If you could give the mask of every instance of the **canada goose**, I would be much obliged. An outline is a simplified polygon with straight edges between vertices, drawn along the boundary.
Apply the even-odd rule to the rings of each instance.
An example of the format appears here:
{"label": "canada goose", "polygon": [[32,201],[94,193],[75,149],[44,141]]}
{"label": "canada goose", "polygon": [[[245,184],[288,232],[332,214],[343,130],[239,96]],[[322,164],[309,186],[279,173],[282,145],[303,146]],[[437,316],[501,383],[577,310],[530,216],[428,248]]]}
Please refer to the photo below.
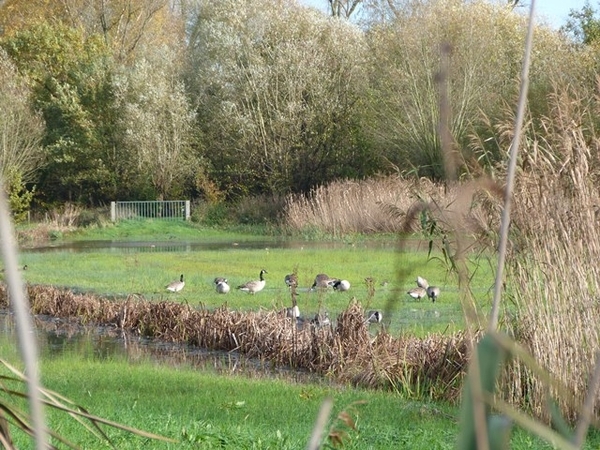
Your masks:
{"label": "canada goose", "polygon": [[440,294],[440,288],[435,286],[428,286],[426,289],[428,297],[431,298],[432,302],[435,302],[437,298]]}
{"label": "canada goose", "polygon": [[305,317],[298,317],[295,319],[296,329],[299,330],[303,330],[305,327],[309,322]]}
{"label": "canada goose", "polygon": [[315,326],[316,327],[322,327],[331,325],[331,322],[329,316],[327,312],[323,312],[325,313],[317,313],[313,319],[311,321],[311,325]]}
{"label": "canada goose", "polygon": [[293,297],[292,303],[293,303],[292,307],[290,307],[286,308],[286,317],[297,319],[300,317],[300,313],[298,305],[295,297]]}
{"label": "canada goose", "polygon": [[249,281],[242,285],[238,286],[238,289],[253,294],[262,290],[265,286],[266,282],[263,276],[264,274],[268,273],[266,270],[262,269],[259,276],[260,279],[258,280]]}
{"label": "canada goose", "polygon": [[422,287],[418,287],[411,289],[406,293],[409,295],[413,298],[419,300],[427,296],[427,292],[426,288]]}
{"label": "canada goose", "polygon": [[323,273],[316,275],[313,285],[311,286],[311,290],[320,289],[327,289],[330,285],[331,287],[332,283],[336,281],[336,279],[332,279],[327,275]]}
{"label": "canada goose", "polygon": [[217,277],[214,281],[216,291],[221,294],[225,294],[229,292],[230,291],[230,287],[226,278],[221,277]]}
{"label": "canada goose", "polygon": [[286,275],[284,279],[286,285],[291,288],[292,287],[297,287],[298,285],[298,278],[296,273],[293,273]]}
{"label": "canada goose", "polygon": [[182,273],[178,282],[177,280],[173,281],[166,286],[164,287],[168,290],[172,292],[178,292],[182,290],[184,288],[185,284],[184,280],[184,276]]}
{"label": "canada goose", "polygon": [[337,279],[332,283],[333,289],[342,292],[348,291],[350,289],[350,285],[349,281]]}
{"label": "canada goose", "polygon": [[382,315],[381,311],[376,310],[372,310],[367,312],[367,322],[370,323],[378,323],[382,321]]}
{"label": "canada goose", "polygon": [[425,290],[428,286],[428,281],[425,279],[419,276],[417,276],[417,278],[416,282],[418,287],[425,288]]}

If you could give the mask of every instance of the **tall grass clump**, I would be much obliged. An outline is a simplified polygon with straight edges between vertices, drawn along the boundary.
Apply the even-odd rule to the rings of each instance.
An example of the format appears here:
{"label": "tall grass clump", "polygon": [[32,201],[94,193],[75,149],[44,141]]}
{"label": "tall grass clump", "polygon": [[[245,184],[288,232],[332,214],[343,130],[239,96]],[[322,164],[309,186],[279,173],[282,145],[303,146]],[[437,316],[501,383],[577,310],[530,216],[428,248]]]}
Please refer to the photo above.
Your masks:
{"label": "tall grass clump", "polygon": [[351,233],[397,232],[402,230],[402,224],[398,217],[405,213],[420,196],[425,197],[443,192],[443,186],[424,180],[419,182],[394,176],[389,176],[358,181],[337,181],[314,188],[308,195],[291,195],[287,197],[283,223],[289,230],[298,231],[309,229],[316,229],[335,236]]}
{"label": "tall grass clump", "polygon": [[564,89],[550,97],[551,115],[540,120],[544,135],[533,134],[531,122],[527,131],[531,139],[526,139],[514,196],[512,249],[507,260],[506,283],[508,292],[516,300],[517,312],[511,323],[516,340],[526,347],[536,361],[558,383],[550,384],[519,361],[515,361],[507,377],[505,393],[511,401],[529,408],[534,415],[549,420],[548,397],[554,398],[565,417],[574,420],[585,398],[589,375],[596,357],[595,353],[600,346],[600,309],[597,302],[600,285],[600,267],[596,263],[600,258],[600,231],[598,225],[597,205],[600,198],[598,187],[600,169],[593,117],[598,113],[598,98],[588,104],[572,90]]}

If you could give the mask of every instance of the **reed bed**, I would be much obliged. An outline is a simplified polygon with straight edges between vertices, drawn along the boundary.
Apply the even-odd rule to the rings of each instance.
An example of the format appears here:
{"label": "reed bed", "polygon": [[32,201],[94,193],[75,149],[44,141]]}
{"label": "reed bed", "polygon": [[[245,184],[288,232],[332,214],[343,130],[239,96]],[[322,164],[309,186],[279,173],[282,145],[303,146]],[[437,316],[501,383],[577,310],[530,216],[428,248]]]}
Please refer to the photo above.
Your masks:
{"label": "reed bed", "polygon": [[[182,343],[212,350],[235,351],[249,358],[257,358],[274,364],[307,370],[313,373],[329,377],[333,381],[371,388],[402,390],[437,399],[456,400],[468,361],[467,336],[462,333],[451,335],[433,334],[423,339],[410,336],[392,337],[382,326],[374,335],[369,329],[362,306],[354,300],[339,316],[334,326],[316,327],[307,322],[302,325],[286,317],[284,311],[262,310],[251,312],[231,311],[224,307],[210,311],[204,308],[194,308],[185,304],[164,301],[152,302],[138,296],[131,296],[124,300],[104,298],[93,294],[79,294],[66,289],[47,286],[29,285],[27,289],[33,314],[72,319],[84,324],[111,326],[123,331],[175,343]],[[6,286],[0,285],[0,307],[8,307]]]}
{"label": "reed bed", "polygon": [[359,181],[338,181],[314,188],[308,195],[291,195],[286,199],[284,222],[286,226],[293,230],[301,230],[315,228],[335,235],[359,232],[369,233],[382,232],[397,232],[402,230],[398,215],[408,210],[420,195],[426,197],[434,191],[439,193],[441,189],[439,185],[423,180],[422,184],[395,176],[390,176]]}
{"label": "reed bed", "polygon": [[600,308],[598,302],[600,283],[600,234],[598,208],[600,196],[598,185],[600,174],[599,145],[593,128],[598,102],[594,100],[590,109],[583,106],[587,103],[570,92],[563,92],[550,99],[554,112],[541,123],[546,138],[527,141],[520,172],[516,186],[513,214],[514,227],[511,252],[507,262],[506,285],[517,304],[518,312],[511,324],[516,341],[525,346],[537,362],[556,381],[552,384],[524,361],[514,361],[506,379],[503,391],[511,401],[527,407],[537,416],[551,421],[547,398],[554,398],[566,418],[575,421],[585,397],[590,375],[600,347]]}
{"label": "reed bed", "polygon": [[[488,184],[481,186],[474,182],[458,183],[451,186],[425,179],[418,180],[396,176],[388,176],[356,181],[352,180],[338,181],[313,189],[308,195],[291,195],[287,197],[285,205],[284,224],[290,229],[296,231],[315,229],[337,236],[352,233],[392,233],[419,232],[423,231],[423,223],[419,220],[407,220],[412,213],[426,209],[435,221],[444,221],[449,215],[460,215],[452,221],[461,225],[461,229],[452,229],[454,233],[479,233],[498,229],[499,217],[496,210],[492,213],[487,204],[489,197],[476,192],[489,189]],[[411,229],[406,228],[407,223],[411,223]]]}

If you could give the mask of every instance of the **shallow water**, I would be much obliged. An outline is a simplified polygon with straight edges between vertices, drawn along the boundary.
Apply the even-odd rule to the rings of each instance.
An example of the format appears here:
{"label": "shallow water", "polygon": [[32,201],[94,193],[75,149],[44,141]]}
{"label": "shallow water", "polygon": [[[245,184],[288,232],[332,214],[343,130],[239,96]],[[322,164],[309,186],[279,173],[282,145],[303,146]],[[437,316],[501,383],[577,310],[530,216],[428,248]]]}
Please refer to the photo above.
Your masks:
{"label": "shallow water", "polygon": [[[51,358],[69,355],[79,358],[86,358],[96,360],[125,359],[131,362],[148,361],[171,367],[191,367],[200,370],[206,370],[219,374],[235,374],[257,378],[269,378],[282,379],[299,382],[327,383],[327,379],[303,370],[299,370],[288,367],[275,367],[267,361],[248,358],[236,352],[210,351],[189,346],[164,342],[132,335],[112,327],[84,326],[75,321],[45,316],[36,316],[34,320],[39,353],[42,358]],[[0,310],[0,341],[17,344],[16,329],[12,314],[6,310]]]}
{"label": "shallow water", "polygon": [[[367,240],[350,243],[346,242],[282,240],[274,239],[261,240],[235,241],[228,240],[218,241],[128,241],[96,240],[63,242],[42,246],[20,249],[24,253],[65,252],[80,253],[91,252],[126,253],[149,252],[197,252],[209,250],[245,249],[252,250],[268,248],[275,249],[341,249],[349,247],[371,249],[385,249],[396,250],[400,242],[392,239],[386,240]],[[402,249],[406,251],[426,250],[428,242],[417,239],[406,239],[402,241]]]}

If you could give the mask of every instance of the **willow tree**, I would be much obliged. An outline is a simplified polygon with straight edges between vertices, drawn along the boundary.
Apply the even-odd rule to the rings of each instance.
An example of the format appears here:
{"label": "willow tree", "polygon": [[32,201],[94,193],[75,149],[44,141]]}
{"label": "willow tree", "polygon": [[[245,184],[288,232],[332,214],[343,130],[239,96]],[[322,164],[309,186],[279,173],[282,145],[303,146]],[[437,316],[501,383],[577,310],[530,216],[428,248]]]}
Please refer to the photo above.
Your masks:
{"label": "willow tree", "polygon": [[[441,158],[438,128],[440,120],[440,86],[438,75],[442,66],[442,47],[449,48],[448,72],[445,76],[449,107],[449,126],[457,154],[462,155],[465,169],[477,158],[484,158],[489,163],[498,162],[504,153],[470,153],[471,136],[485,129],[486,135],[479,141],[483,146],[499,132],[493,125],[508,119],[517,97],[527,19],[504,2],[448,0],[391,0],[374,2],[380,9],[373,13],[368,34],[373,106],[377,126],[373,130],[373,135],[390,160],[399,167],[413,170],[419,175],[440,179],[445,177]],[[558,34],[540,24],[536,29],[530,80],[530,105],[533,115],[547,114],[545,107],[552,83],[570,79],[574,81],[585,77],[582,63]]]}
{"label": "willow tree", "polygon": [[161,199],[171,199],[189,194],[194,185],[198,173],[204,173],[195,151],[196,138],[195,123],[195,112],[187,98],[183,84],[178,74],[176,54],[165,48],[147,54],[146,58],[139,61],[115,79],[115,91],[120,112],[120,127],[124,132],[121,151],[123,159],[133,174],[134,185],[131,194],[139,198],[143,196]]}
{"label": "willow tree", "polygon": [[32,184],[36,178],[36,172],[44,162],[44,156],[41,144],[44,128],[43,119],[31,108],[30,99],[31,93],[26,80],[18,71],[6,53],[0,47],[0,77],[3,81],[0,85],[0,178],[4,184],[3,188],[8,192],[11,203],[11,208],[17,220],[25,213],[31,200],[32,187],[27,188],[27,184]]}
{"label": "willow tree", "polygon": [[192,25],[189,35],[189,86],[198,105],[199,117],[206,157],[210,160],[213,178],[229,196],[266,192],[308,191],[312,186],[340,177],[366,176],[374,170],[374,157],[369,153],[362,128],[363,100],[366,84],[364,36],[360,30],[347,22],[331,18],[315,10],[301,7],[289,1],[257,0],[225,0],[220,2],[200,1],[191,21]]}

